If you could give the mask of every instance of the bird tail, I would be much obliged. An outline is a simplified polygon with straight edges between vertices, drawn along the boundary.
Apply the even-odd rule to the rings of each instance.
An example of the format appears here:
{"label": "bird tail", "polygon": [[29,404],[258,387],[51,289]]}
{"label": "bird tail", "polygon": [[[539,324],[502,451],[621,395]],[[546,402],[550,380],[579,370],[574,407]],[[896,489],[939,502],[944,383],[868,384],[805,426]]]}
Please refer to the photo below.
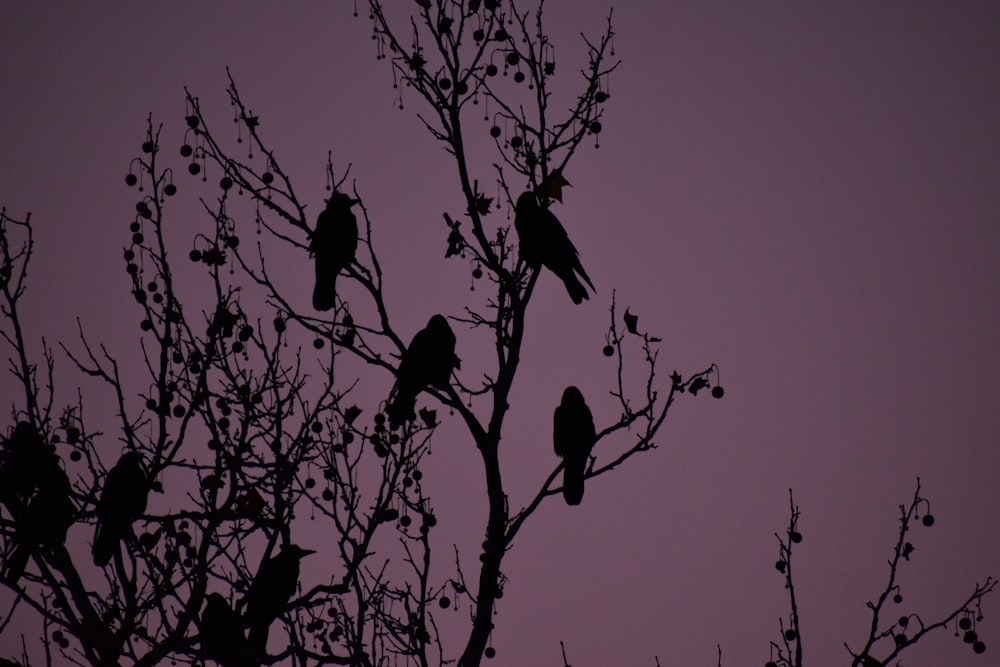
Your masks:
{"label": "bird tail", "polygon": [[252,624],[249,629],[247,637],[247,644],[252,655],[259,656],[264,656],[266,653],[266,648],[269,631],[270,622],[261,622]]}
{"label": "bird tail", "polygon": [[99,567],[103,567],[107,566],[112,558],[118,543],[117,537],[114,533],[108,526],[98,523],[96,528],[92,552],[94,564]]}
{"label": "bird tail", "polygon": [[318,311],[327,311],[332,309],[335,304],[335,280],[336,276],[321,278],[318,274],[316,281],[312,297],[313,308]]}
{"label": "bird tail", "polygon": [[590,299],[586,289],[574,275],[570,273],[563,280],[565,286],[574,304],[579,304],[584,300]]}
{"label": "bird tail", "polygon": [[591,289],[591,291],[596,293],[596,289],[594,285],[578,259],[576,267],[575,267],[577,272],[584,280]]}
{"label": "bird tail", "polygon": [[8,582],[12,584],[18,581],[26,568],[30,555],[30,547],[26,544],[17,544],[7,560],[4,564],[2,572],[3,578]]}
{"label": "bird tail", "polygon": [[563,492],[564,498],[568,505],[580,505],[584,493],[584,488],[585,472],[584,468],[586,461],[580,461],[578,466],[576,461],[567,460],[564,472],[563,485]]}

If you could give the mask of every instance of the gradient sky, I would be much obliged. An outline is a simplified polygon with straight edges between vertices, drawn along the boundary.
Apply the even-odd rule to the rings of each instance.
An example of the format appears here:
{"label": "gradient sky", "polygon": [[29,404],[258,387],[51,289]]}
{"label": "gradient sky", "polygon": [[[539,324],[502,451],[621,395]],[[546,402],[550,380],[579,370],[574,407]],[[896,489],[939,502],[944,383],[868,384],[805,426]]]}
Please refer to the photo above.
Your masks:
{"label": "gradient sky", "polygon": [[[949,611],[989,574],[1000,575],[1000,427],[996,405],[1000,390],[1000,6],[995,3],[625,3],[615,8],[616,52],[624,63],[612,79],[600,148],[579,154],[565,175],[574,184],[557,210],[599,291],[591,301],[574,308],[553,276],[543,275],[527,320],[531,327],[502,455],[512,508],[525,504],[552,467],[551,413],[565,384],[581,385],[600,425],[617,417],[607,391],[614,367],[601,355],[612,289],[640,317],[639,328],[662,338],[661,371],[690,373],[718,363],[726,399],[678,400],[654,451],[589,484],[582,506],[568,509],[557,497],[542,507],[505,560],[508,585],[493,638],[497,665],[559,665],[561,639],[574,667],[610,665],[714,665],[719,642],[726,666],[764,664],[787,609],[774,534],[787,524],[788,488],[794,488],[805,539],[796,554],[804,646],[809,664],[848,664],[842,641],[858,645],[869,621],[864,604],[880,592],[896,535],[898,506],[910,499],[918,475],[938,522],[913,534],[916,553],[902,575],[905,614]],[[372,215],[398,329],[407,340],[435,311],[453,315],[485,294],[470,291],[469,265],[442,259],[446,231],[440,214],[461,211],[453,166],[414,116],[425,107],[411,94],[399,112],[387,63],[377,62],[365,10],[356,21],[349,2],[107,3],[50,2],[0,4],[0,201],[14,217],[31,210],[38,244],[25,322],[33,336],[72,342],[78,314],[94,338],[105,340],[138,368],[138,319],[120,258],[136,194],[122,180],[143,139],[147,113],[164,123],[164,154],[180,172],[171,233],[180,253],[206,224],[194,196],[214,192],[186,175],[180,156],[186,84],[221,128],[231,115],[224,90],[227,64],[314,215],[323,203],[326,150],[351,171]],[[481,464],[471,442],[445,426],[436,438],[427,481],[441,518],[439,577],[447,578],[452,541],[474,562],[486,519]],[[557,45],[558,93],[573,92],[584,52],[578,33],[599,34],[607,8],[600,2],[549,1],[546,19]],[[1000,597],[987,598],[980,633],[989,649],[981,658],[946,631],[904,654],[906,667],[988,665],[1000,651]],[[288,262],[284,284],[303,283],[303,306],[312,287],[309,264]],[[492,184],[491,153],[482,151],[475,177]],[[0,383],[5,415],[14,396],[6,377]],[[63,398],[71,401],[78,379],[66,375]],[[459,356],[471,346],[457,327]],[[406,251],[430,258],[414,266]]]}

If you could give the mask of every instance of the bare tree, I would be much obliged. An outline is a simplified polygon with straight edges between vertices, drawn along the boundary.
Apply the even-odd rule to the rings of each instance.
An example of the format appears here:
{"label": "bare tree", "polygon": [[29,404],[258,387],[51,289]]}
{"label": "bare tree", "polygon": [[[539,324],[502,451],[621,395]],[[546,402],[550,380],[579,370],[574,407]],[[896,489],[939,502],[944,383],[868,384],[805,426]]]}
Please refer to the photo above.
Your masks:
{"label": "bare tree", "polygon": [[[75,370],[104,382],[118,413],[113,435],[97,430],[81,395],[57,411],[53,353],[44,342],[39,363],[17,317],[33,245],[30,221],[3,217],[0,232],[6,342],[23,397],[4,447],[3,472],[25,483],[3,499],[3,553],[6,564],[4,583],[13,595],[12,610],[28,606],[41,620],[43,661],[97,665],[181,663],[351,665],[456,663],[469,667],[494,654],[490,640],[497,605],[506,585],[503,557],[542,502],[563,502],[559,458],[527,505],[510,508],[499,454],[526,331],[525,318],[541,271],[577,272],[589,283],[568,233],[546,208],[561,197],[569,165],[600,132],[609,79],[615,70],[611,13],[602,34],[586,43],[588,58],[577,76],[578,94],[567,102],[552,95],[556,51],[543,26],[543,6],[524,12],[508,0],[420,0],[407,20],[373,0],[368,7],[374,41],[399,90],[411,90],[426,104],[417,116],[454,159],[463,211],[442,211],[442,255],[471,262],[474,279],[489,282],[488,298],[428,316],[429,326],[408,342],[390,318],[376,236],[394,222],[380,220],[346,167],[327,162],[329,204],[315,223],[270,139],[231,75],[227,92],[238,130],[234,141],[193,91],[187,91],[186,136],[180,151],[189,174],[218,183],[219,189],[199,199],[208,223],[190,242],[188,261],[178,262],[170,221],[180,178],[165,162],[160,126],[150,116],[141,154],[132,161],[125,182],[140,192],[124,256],[130,291],[141,314],[140,351],[145,380],[123,370],[129,362],[80,331],[80,341],[60,345]],[[618,363],[611,390],[621,412],[591,429],[570,428],[560,448],[586,457],[583,478],[602,476],[656,446],[654,439],[677,398],[705,391],[722,397],[715,366],[689,374],[661,372],[657,337],[640,331],[633,313],[619,314],[612,295],[605,353]],[[479,455],[488,507],[478,571],[467,579],[458,553],[444,580],[431,577],[435,508],[422,483],[421,467],[440,421],[434,403],[456,416]],[[282,288],[281,265],[267,261],[278,252],[317,262],[317,312],[295,307],[300,298]],[[470,609],[462,646],[443,645],[438,612],[458,604]],[[389,401],[366,394],[363,378],[343,377],[344,359],[354,359],[367,375],[396,379]],[[469,124],[490,133],[497,153],[492,165],[469,164]],[[491,370],[479,379],[462,373],[461,349],[488,349]],[[306,515],[322,524],[330,542],[320,555],[301,547]],[[525,192],[540,212],[492,225],[486,217],[506,204],[511,211]],[[364,296],[345,301],[339,291],[346,282]],[[485,178],[495,180],[499,201],[486,196]],[[68,480],[58,495],[50,478],[57,471]],[[15,657],[27,665],[34,646]],[[110,456],[108,442],[117,439],[121,449]],[[484,129],[481,108],[493,111]]]}
{"label": "bare tree", "polygon": [[[8,654],[12,664],[190,665],[475,665],[496,654],[490,642],[498,600],[509,583],[503,573],[504,556],[543,502],[563,502],[564,464],[553,454],[553,466],[526,505],[511,508],[499,452],[510,412],[510,400],[526,335],[526,317],[540,273],[551,271],[568,283],[567,312],[594,288],[568,231],[551,212],[574,162],[600,134],[614,70],[612,15],[598,36],[585,40],[588,60],[575,72],[560,61],[558,73],[575,79],[578,93],[566,100],[551,92],[558,61],[543,22],[543,3],[525,12],[510,0],[417,0],[412,17],[372,0],[367,7],[375,48],[398,92],[420,99],[419,120],[452,157],[461,210],[441,210],[442,259],[469,262],[474,280],[489,287],[447,313],[427,313],[428,326],[406,339],[390,314],[377,237],[395,225],[366,202],[366,185],[349,180],[350,165],[327,163],[328,201],[316,218],[317,197],[300,195],[263,122],[230,75],[227,92],[237,136],[194,91],[185,91],[187,110],[181,169],[166,160],[160,125],[150,116],[140,155],[131,161],[125,183],[139,192],[123,259],[141,330],[136,351],[142,374],[131,373],[134,358],[90,340],[81,321],[79,341],[60,344],[69,369],[104,382],[116,415],[93,415],[94,397],[57,392],[56,356],[43,338],[38,350],[20,317],[34,245],[31,219],[0,214],[0,328],[19,395],[0,453],[0,531],[8,611],[0,621],[0,636],[11,637],[21,616],[41,621],[40,639]],[[577,391],[560,419],[559,455],[573,461],[571,502],[581,502],[582,484],[652,450],[670,409],[681,396],[724,395],[714,365],[698,372],[666,374],[659,365],[659,342],[611,297],[604,353],[616,363],[610,390],[619,414],[593,416]],[[421,471],[440,424],[438,412],[453,414],[482,460],[482,487],[488,506],[477,570],[465,575],[462,556],[432,538],[438,515]],[[901,602],[899,570],[914,552],[907,536],[913,521],[933,522],[918,482],[912,503],[903,507],[887,584],[872,603],[870,635],[848,651],[853,666],[889,665],[930,631],[952,625],[976,653],[986,648],[976,635],[981,599],[997,587],[990,577],[949,612],[932,617],[913,613],[885,622],[890,603]],[[792,570],[800,513],[790,494],[791,522],[777,540],[791,610],[768,666],[803,667],[803,647]],[[194,238],[177,239],[172,223],[183,170],[213,187],[198,198],[206,221]],[[279,256],[317,262],[312,311],[286,286]],[[468,609],[460,645],[445,641],[443,609]],[[472,163],[469,137],[490,135],[496,156],[490,164]],[[302,545],[318,525],[326,541],[316,554]],[[389,395],[375,395],[367,381],[381,377],[394,387]],[[466,350],[489,372],[471,374]],[[492,223],[505,206],[515,219]],[[177,244],[189,245],[178,262]]]}

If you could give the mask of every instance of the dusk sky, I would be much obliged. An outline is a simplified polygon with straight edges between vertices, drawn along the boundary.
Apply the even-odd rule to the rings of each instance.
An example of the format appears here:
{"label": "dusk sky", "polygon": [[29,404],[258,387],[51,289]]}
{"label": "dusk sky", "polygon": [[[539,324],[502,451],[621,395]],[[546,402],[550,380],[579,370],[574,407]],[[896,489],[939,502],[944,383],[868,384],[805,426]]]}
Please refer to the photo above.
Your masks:
{"label": "dusk sky", "polygon": [[[787,526],[789,487],[802,513],[795,565],[807,665],[850,664],[844,641],[857,649],[871,620],[865,606],[884,586],[902,504],[910,501],[918,475],[937,522],[910,535],[916,551],[901,573],[904,603],[893,609],[934,619],[958,606],[987,575],[1000,576],[1000,61],[1000,3],[638,2],[614,6],[615,51],[622,64],[611,78],[599,149],[588,141],[569,165],[563,204],[554,205],[598,291],[576,307],[553,275],[543,273],[528,313],[526,345],[501,453],[512,509],[526,505],[554,466],[551,414],[566,384],[582,388],[600,428],[619,418],[610,396],[615,365],[601,354],[612,297],[639,316],[639,329],[662,339],[658,378],[666,390],[673,369],[687,376],[717,363],[725,398],[681,396],[651,451],[588,483],[582,505],[569,508],[555,495],[540,508],[505,559],[506,587],[493,636],[497,665],[561,665],[560,639],[573,667],[715,665],[718,643],[726,666],[764,665],[788,610],[774,534]],[[0,3],[0,202],[14,218],[31,211],[37,243],[24,321],[31,338],[76,344],[76,319],[139,372],[139,318],[121,258],[137,194],[123,183],[151,112],[180,192],[166,209],[180,271],[194,234],[211,227],[197,200],[217,190],[188,175],[182,157],[186,85],[226,138],[232,114],[225,92],[227,65],[314,219],[323,206],[327,150],[350,175],[369,210],[397,329],[407,341],[435,313],[461,316],[463,305],[484,303],[486,283],[472,291],[469,262],[443,258],[447,234],[441,213],[463,211],[455,168],[415,115],[428,109],[411,90],[399,110],[388,62],[377,61],[367,9],[348,2]],[[473,569],[487,517],[481,459],[456,418],[437,433],[426,481],[440,520],[436,576],[451,577],[453,542]],[[600,1],[549,0],[545,19],[556,46],[558,108],[569,107],[586,63],[581,33],[600,35],[609,7]],[[906,667],[988,666],[1000,655],[1000,593],[984,602],[983,657],[944,629],[903,654]],[[95,397],[89,420],[114,425],[114,411],[101,386],[69,372],[69,362],[58,352],[63,402],[75,400],[76,386]],[[476,142],[474,178],[495,194],[494,150],[480,109],[466,120]],[[284,288],[301,283],[301,308],[308,306],[313,270],[303,256],[289,257],[273,269]],[[473,333],[454,324],[464,373],[475,372]],[[2,429],[18,396],[6,375],[0,382]],[[361,389],[383,397],[392,380],[382,373]],[[491,229],[511,223],[506,207],[485,219]],[[301,546],[322,550],[321,537],[305,535]],[[147,390],[148,380],[136,374],[135,394]],[[109,435],[108,460],[121,449]],[[445,647],[456,658],[460,641]]]}

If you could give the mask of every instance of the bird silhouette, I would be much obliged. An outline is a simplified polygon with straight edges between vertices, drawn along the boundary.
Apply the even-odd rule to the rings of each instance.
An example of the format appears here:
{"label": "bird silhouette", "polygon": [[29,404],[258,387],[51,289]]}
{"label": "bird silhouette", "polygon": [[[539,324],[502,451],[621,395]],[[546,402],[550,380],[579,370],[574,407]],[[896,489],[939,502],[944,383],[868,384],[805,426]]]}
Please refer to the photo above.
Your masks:
{"label": "bird silhouette", "polygon": [[585,470],[596,436],[592,415],[579,389],[574,386],[569,386],[564,390],[561,402],[554,412],[554,421],[553,438],[555,453],[564,460],[563,495],[568,505],[580,505],[584,492]]}
{"label": "bird silhouette", "polygon": [[120,542],[131,533],[133,521],[140,517],[146,509],[149,484],[140,453],[135,451],[129,451],[121,456],[113,468],[108,472],[96,511],[97,521],[92,551],[94,564],[101,567],[107,566],[118,550]]}
{"label": "bird silhouette", "polygon": [[358,201],[345,194],[335,192],[328,201],[325,209],[318,217],[315,230],[312,235],[309,249],[315,260],[315,283],[312,300],[314,308],[319,311],[327,311],[334,307],[336,290],[335,286],[338,275],[354,260],[358,241],[358,229],[356,217],[350,210]]}
{"label": "bird silhouette", "polygon": [[23,573],[32,554],[47,554],[65,543],[67,532],[74,521],[76,510],[71,498],[71,485],[55,454],[49,454],[36,472],[35,489],[25,507],[14,516],[14,533],[12,537],[13,548],[4,564],[3,576],[9,582],[16,582]]}
{"label": "bird silhouette", "polygon": [[296,590],[299,575],[301,559],[315,551],[303,549],[293,544],[283,546],[278,555],[263,562],[241,603],[245,604],[244,623],[249,627],[248,640],[251,649],[258,655],[265,653],[269,627],[281,614]]}
{"label": "bird silhouette", "polygon": [[445,318],[439,314],[432,316],[426,327],[417,333],[402,356],[396,377],[396,381],[387,401],[386,410],[391,428],[399,428],[406,420],[413,419],[416,396],[429,386],[444,390],[449,386],[452,370],[460,367],[460,361],[455,355],[456,338]]}
{"label": "bird silhouette", "polygon": [[529,266],[536,267],[541,265],[546,267],[562,280],[573,302],[577,304],[590,297],[579,278],[583,279],[592,291],[597,291],[581,264],[579,254],[562,225],[553,213],[547,208],[541,206],[535,194],[527,190],[518,199],[515,209],[515,229],[518,235],[520,256]]}
{"label": "bird silhouette", "polygon": [[243,630],[243,620],[237,611],[232,609],[224,597],[218,593],[210,593],[206,599],[206,604],[201,617],[199,641],[205,657],[215,661],[222,667],[249,667],[256,664]]}
{"label": "bird silhouette", "polygon": [[4,441],[2,453],[0,453],[0,499],[13,514],[23,511],[29,498],[37,486],[40,478],[44,475],[54,454],[54,447],[46,444],[37,430],[31,423],[22,421],[17,424],[8,438]]}

